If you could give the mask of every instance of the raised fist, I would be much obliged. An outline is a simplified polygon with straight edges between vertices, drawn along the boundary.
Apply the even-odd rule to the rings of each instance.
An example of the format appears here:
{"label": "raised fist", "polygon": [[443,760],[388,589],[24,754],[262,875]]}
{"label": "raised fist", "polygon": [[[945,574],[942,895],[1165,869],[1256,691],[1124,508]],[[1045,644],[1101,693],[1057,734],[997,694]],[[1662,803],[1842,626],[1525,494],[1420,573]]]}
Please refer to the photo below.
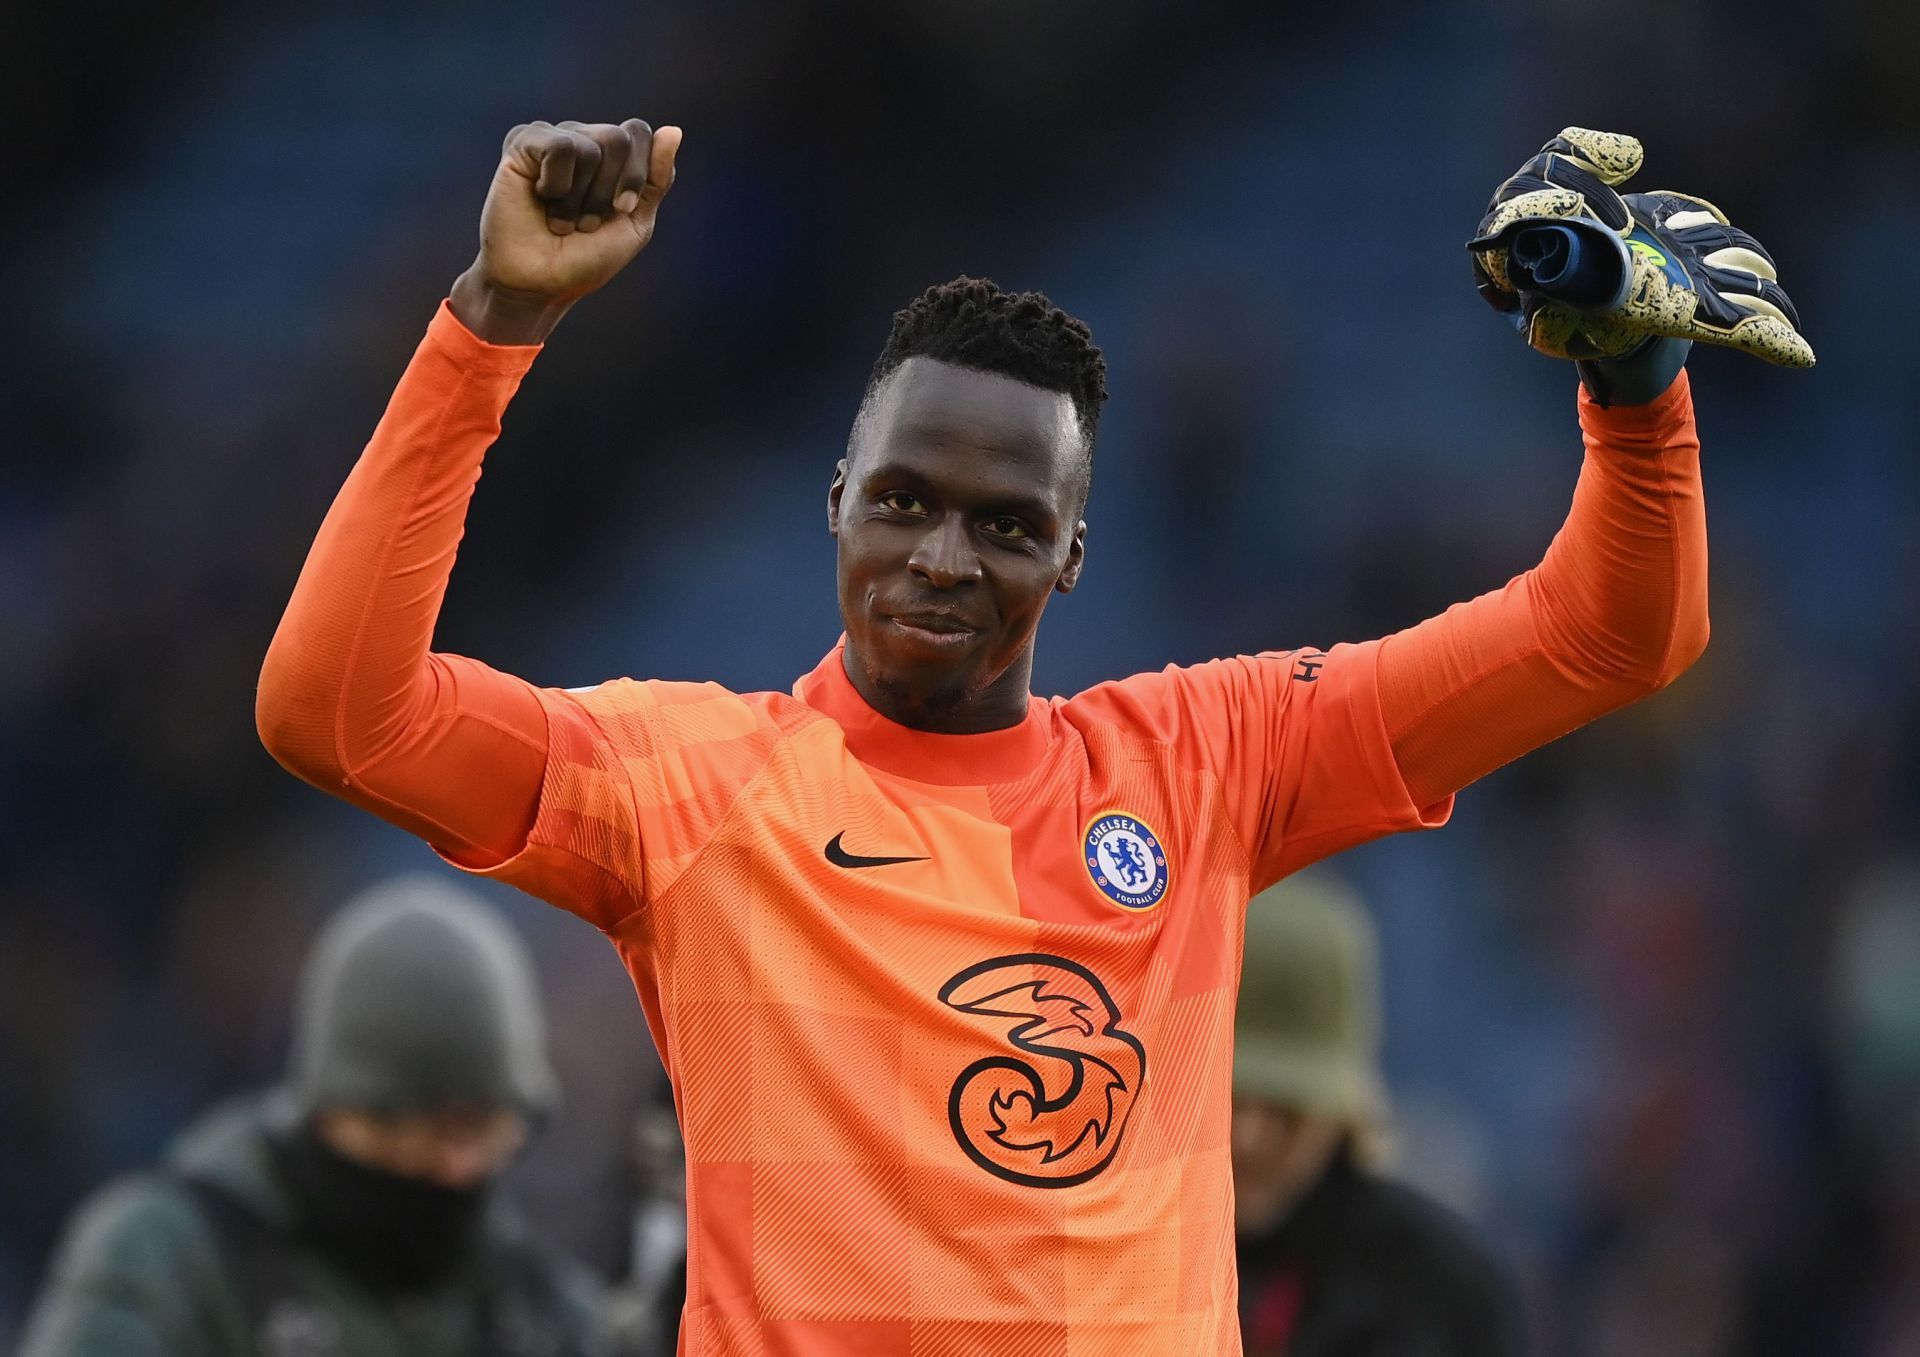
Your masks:
{"label": "raised fist", "polygon": [[[631,118],[619,124],[529,123],[509,132],[481,214],[479,257],[454,288],[454,306],[463,321],[495,342],[523,342],[540,337],[572,302],[606,283],[651,240],[658,207],[672,184],[682,130],[671,125],[655,131],[644,121]],[[537,334],[519,333],[508,312],[549,317]]]}

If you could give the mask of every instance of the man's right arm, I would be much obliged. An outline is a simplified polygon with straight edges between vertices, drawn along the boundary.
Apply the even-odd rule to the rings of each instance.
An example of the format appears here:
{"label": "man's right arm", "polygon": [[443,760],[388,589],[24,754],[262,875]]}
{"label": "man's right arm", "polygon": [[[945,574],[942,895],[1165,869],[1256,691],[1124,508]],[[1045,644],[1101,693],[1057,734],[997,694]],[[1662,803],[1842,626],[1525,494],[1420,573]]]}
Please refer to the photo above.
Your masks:
{"label": "man's right arm", "polygon": [[462,657],[431,653],[431,640],[484,452],[498,434],[500,416],[537,349],[486,346],[443,307],[396,389],[385,415],[322,525],[264,662],[256,703],[257,726],[267,748],[285,767],[316,786],[382,816],[469,865],[485,865],[510,855],[532,821],[546,759],[545,717],[532,686]]}
{"label": "man's right arm", "polygon": [[257,726],[268,750],[295,774],[424,838],[465,866],[488,867],[517,852],[534,820],[547,758],[547,721],[532,686],[463,657],[432,653],[432,635],[485,451],[498,435],[501,415],[545,337],[573,302],[611,278],[650,238],[659,202],[671,183],[680,133],[631,120],[619,125],[531,124],[510,133],[482,214],[480,254],[433,322],[368,446],[324,522],[264,663],[256,705]]}

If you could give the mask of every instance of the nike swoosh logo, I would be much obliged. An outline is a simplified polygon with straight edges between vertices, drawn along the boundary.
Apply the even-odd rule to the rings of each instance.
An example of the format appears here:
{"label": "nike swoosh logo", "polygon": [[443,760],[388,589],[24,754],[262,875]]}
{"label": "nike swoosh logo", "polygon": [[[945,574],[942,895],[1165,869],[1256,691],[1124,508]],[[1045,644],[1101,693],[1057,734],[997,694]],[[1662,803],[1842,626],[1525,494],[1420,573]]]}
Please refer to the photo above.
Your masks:
{"label": "nike swoosh logo", "polygon": [[827,861],[836,866],[847,868],[866,868],[930,860],[925,857],[893,856],[860,856],[849,853],[842,846],[843,832],[834,836],[826,845],[824,850]]}

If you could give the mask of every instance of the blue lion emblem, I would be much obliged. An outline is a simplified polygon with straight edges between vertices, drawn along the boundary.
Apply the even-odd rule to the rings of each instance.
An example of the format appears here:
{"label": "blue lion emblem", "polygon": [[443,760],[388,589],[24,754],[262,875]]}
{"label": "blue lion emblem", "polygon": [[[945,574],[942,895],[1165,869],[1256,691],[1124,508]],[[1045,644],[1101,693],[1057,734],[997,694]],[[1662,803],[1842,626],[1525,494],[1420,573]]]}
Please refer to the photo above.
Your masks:
{"label": "blue lion emblem", "polygon": [[1116,871],[1130,886],[1136,887],[1144,886],[1152,877],[1146,862],[1132,840],[1115,836],[1102,846],[1102,850],[1112,863]]}

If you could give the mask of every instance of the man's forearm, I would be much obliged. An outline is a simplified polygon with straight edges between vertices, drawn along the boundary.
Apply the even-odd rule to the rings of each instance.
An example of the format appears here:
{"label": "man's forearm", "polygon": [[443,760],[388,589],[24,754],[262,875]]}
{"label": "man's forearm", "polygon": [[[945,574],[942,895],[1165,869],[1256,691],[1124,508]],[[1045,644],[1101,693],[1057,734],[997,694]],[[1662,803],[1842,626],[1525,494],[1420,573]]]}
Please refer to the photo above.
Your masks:
{"label": "man's forearm", "polygon": [[256,706],[256,725],[270,753],[298,775],[419,835],[467,865],[492,865],[519,850],[537,811],[547,758],[546,710],[532,686],[468,659],[431,653],[432,635],[485,451],[499,434],[501,416],[542,342],[574,302],[608,282],[647,244],[673,177],[681,131],[631,118],[617,124],[529,122],[509,132],[481,213],[479,255],[459,280],[403,378],[375,435],[327,516],[263,666]]}
{"label": "man's forearm", "polygon": [[1583,398],[1580,413],[1588,451],[1568,519],[1540,564],[1504,587],[1386,639],[1380,658],[1381,703],[1398,764],[1418,804],[1431,804],[1533,748],[1663,686],[1698,658],[1707,641],[1706,537],[1699,457],[1687,377],[1683,374],[1651,404],[1605,410]]}
{"label": "man's forearm", "polygon": [[[500,416],[537,350],[488,346],[443,309],[401,381],[375,434],[320,529],[263,667],[255,714],[263,742],[280,762],[315,785],[367,807],[449,851],[484,858],[508,851],[531,818],[544,766],[544,714],[528,685],[468,660],[430,654],[432,635],[484,454],[498,434]],[[470,772],[485,767],[485,786],[476,786]]]}

